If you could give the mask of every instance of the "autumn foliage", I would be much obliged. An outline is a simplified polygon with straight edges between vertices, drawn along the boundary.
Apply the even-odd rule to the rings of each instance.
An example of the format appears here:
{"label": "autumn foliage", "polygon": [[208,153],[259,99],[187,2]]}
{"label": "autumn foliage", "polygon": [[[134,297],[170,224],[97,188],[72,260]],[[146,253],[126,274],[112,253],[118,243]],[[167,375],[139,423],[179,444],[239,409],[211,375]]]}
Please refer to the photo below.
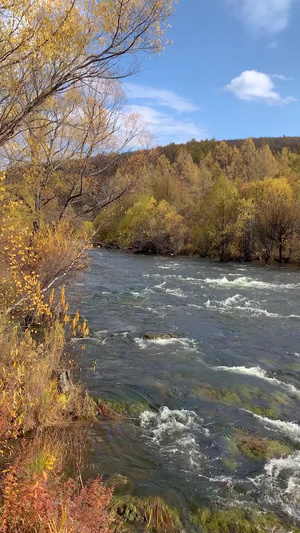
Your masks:
{"label": "autumn foliage", "polygon": [[78,483],[72,479],[64,480],[62,476],[62,469],[64,465],[66,449],[56,440],[51,443],[49,438],[38,438],[32,442],[23,443],[22,451],[5,473],[3,484],[3,493],[2,522],[1,533],[23,533],[32,531],[42,533],[72,532],[79,533],[107,532],[112,519],[108,510],[112,495],[112,489],[104,485],[100,478],[91,481],[83,488],[79,487]]}
{"label": "autumn foliage", "polygon": [[[148,138],[139,117],[123,113],[124,96],[119,79],[136,71],[136,52],[156,53],[164,47],[168,19],[173,7],[172,0],[21,0],[3,0],[0,4],[0,292],[0,527],[2,533],[88,533],[108,531],[112,519],[109,507],[113,489],[105,486],[99,478],[82,484],[83,457],[85,448],[83,424],[95,422],[97,409],[87,392],[71,381],[66,390],[61,390],[57,375],[69,371],[64,349],[68,336],[86,337],[89,333],[88,325],[75,309],[70,311],[65,289],[74,274],[87,265],[87,253],[94,230],[90,225],[93,213],[117,200],[135,185],[145,164],[143,153],[137,155],[119,171],[119,182],[110,182],[108,169],[125,149],[132,149]],[[95,165],[94,157],[102,158],[102,165]]]}
{"label": "autumn foliage", "polygon": [[285,148],[275,154],[266,143],[257,149],[252,139],[246,139],[238,148],[225,142],[205,141],[199,143],[195,141],[179,146],[174,144],[161,149],[160,155],[147,168],[136,187],[120,200],[119,210],[114,206],[101,213],[95,220],[95,227],[101,222],[97,237],[100,242],[111,243],[137,251],[160,253],[180,253],[196,254],[206,257],[218,257],[223,261],[260,259],[268,263],[272,261],[285,262],[298,262],[300,258],[299,195],[300,189],[299,156]]}

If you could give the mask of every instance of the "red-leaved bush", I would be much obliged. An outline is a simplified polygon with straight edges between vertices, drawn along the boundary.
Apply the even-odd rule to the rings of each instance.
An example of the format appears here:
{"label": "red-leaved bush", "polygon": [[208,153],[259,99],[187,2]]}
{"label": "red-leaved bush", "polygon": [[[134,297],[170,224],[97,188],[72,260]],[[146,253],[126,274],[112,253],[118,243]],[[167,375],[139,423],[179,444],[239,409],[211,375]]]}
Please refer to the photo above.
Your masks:
{"label": "red-leaved bush", "polygon": [[39,475],[27,477],[22,472],[20,461],[18,461],[7,471],[3,489],[3,500],[1,512],[1,533],[108,533],[111,519],[108,507],[111,500],[113,489],[103,484],[101,478],[90,481],[84,488],[80,488],[74,480],[62,481],[60,477],[53,474],[49,475],[44,471]]}

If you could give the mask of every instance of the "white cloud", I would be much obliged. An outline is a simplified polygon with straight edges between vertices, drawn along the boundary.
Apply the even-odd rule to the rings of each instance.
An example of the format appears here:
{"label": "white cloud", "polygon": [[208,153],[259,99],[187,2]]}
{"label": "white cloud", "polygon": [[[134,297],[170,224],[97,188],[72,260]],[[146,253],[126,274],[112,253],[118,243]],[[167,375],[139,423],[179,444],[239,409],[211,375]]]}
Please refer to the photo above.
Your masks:
{"label": "white cloud", "polygon": [[239,99],[244,100],[262,102],[272,105],[285,104],[297,100],[292,97],[282,97],[276,89],[274,82],[272,81],[272,77],[276,77],[282,79],[286,79],[282,76],[278,75],[271,76],[254,70],[245,71],[239,76],[233,79],[224,89],[231,92]]}
{"label": "white cloud", "polygon": [[172,142],[182,143],[195,138],[198,140],[204,139],[208,137],[208,133],[205,131],[200,129],[198,125],[193,121],[186,118],[179,119],[170,114],[159,111],[150,106],[142,105],[129,105],[125,108],[127,113],[138,113],[144,118],[146,125],[151,133],[153,134],[158,144],[166,144]]}
{"label": "white cloud", "polygon": [[167,89],[158,89],[150,86],[146,86],[133,83],[126,83],[125,88],[127,89],[129,98],[133,99],[144,100],[154,104],[158,106],[167,107],[176,111],[181,112],[189,112],[196,111],[200,109],[187,99],[184,98],[178,95],[174,92]]}
{"label": "white cloud", "polygon": [[276,34],[286,29],[290,21],[292,4],[293,4],[295,0],[226,0],[229,5],[233,7],[236,15],[248,26],[250,30],[260,33]]}
{"label": "white cloud", "polygon": [[271,41],[271,42],[267,44],[266,48],[269,49],[276,49],[278,46],[278,41]]}

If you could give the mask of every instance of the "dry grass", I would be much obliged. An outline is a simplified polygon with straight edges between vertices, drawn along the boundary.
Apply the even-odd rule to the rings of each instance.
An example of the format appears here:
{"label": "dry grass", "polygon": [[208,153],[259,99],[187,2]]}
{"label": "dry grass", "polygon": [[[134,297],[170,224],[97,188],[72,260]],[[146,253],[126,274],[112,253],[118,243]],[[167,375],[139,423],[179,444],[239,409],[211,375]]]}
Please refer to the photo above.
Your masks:
{"label": "dry grass", "polygon": [[147,533],[155,532],[162,533],[178,533],[183,530],[183,527],[177,510],[169,506],[159,497],[143,498],[139,498],[132,496],[113,496],[111,503],[111,508],[114,513],[114,523],[116,532],[121,533],[128,530],[128,525],[132,525],[133,530],[136,525],[138,530]]}

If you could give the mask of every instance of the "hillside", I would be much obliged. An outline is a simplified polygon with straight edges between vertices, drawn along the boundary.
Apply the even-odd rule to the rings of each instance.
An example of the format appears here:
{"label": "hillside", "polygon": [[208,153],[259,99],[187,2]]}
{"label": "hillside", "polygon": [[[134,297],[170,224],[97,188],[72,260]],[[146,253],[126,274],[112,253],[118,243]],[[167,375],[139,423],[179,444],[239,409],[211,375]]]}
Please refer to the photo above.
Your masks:
{"label": "hillside", "polygon": [[[194,162],[198,163],[204,157],[210,152],[213,152],[221,141],[217,141],[214,139],[199,141],[192,140],[184,144],[178,144],[172,143],[161,148],[172,164],[173,163],[180,150],[184,148],[192,155]],[[300,149],[300,137],[293,137],[284,136],[280,137],[270,137],[252,138],[256,148],[260,148],[266,144],[269,146],[272,152],[277,152],[286,147],[293,153],[299,153]],[[224,141],[231,146],[241,147],[245,139],[230,139]]]}

